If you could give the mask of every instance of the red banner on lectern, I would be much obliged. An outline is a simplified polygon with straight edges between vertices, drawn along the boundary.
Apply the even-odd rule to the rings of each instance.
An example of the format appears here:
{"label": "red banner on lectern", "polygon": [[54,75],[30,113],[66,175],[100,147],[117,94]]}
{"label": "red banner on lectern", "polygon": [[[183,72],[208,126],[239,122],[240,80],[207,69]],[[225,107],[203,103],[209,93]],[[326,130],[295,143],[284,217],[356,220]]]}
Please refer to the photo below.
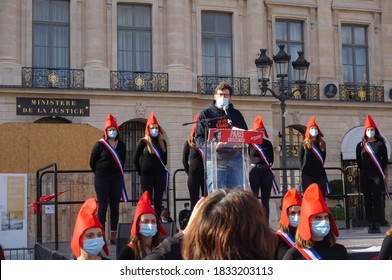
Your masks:
{"label": "red banner on lectern", "polygon": [[232,129],[224,129],[210,128],[209,131],[208,141],[219,142],[233,143],[252,144],[261,144],[263,140],[263,131],[252,131],[237,129],[236,128]]}

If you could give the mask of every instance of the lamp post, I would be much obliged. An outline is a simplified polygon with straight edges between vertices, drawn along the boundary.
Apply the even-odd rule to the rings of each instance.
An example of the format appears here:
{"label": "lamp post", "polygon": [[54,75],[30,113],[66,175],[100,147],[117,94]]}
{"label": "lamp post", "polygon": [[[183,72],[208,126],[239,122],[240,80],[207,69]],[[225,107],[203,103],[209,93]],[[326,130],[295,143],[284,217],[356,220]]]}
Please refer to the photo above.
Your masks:
{"label": "lamp post", "polygon": [[[266,55],[266,49],[261,49],[259,57],[255,61],[258,72],[258,80],[260,83],[261,94],[264,95],[269,92],[277,99],[280,101],[281,113],[281,119],[282,151],[281,168],[283,173],[282,180],[282,190],[283,196],[287,191],[287,173],[286,150],[287,149],[286,144],[285,120],[286,116],[286,101],[292,97],[293,93],[290,89],[290,87],[285,85],[285,80],[288,76],[288,68],[291,58],[291,56],[284,51],[285,45],[279,45],[279,52],[273,56],[273,61]],[[303,51],[298,51],[299,58],[291,63],[296,73],[296,82],[298,85],[298,90],[301,92],[305,90],[307,74],[310,63],[305,60]],[[274,61],[276,69],[277,77],[279,81],[279,91],[277,94],[275,91],[268,87],[271,68]]]}

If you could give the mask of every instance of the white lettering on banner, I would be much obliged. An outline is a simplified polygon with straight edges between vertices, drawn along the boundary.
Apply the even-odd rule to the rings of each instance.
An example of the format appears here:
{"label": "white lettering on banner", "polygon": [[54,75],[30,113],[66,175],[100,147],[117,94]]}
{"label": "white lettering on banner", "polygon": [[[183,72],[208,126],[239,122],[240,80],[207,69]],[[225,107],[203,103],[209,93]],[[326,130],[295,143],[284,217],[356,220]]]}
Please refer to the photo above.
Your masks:
{"label": "white lettering on banner", "polygon": [[231,130],[230,134],[230,138],[244,138],[244,131],[240,130]]}

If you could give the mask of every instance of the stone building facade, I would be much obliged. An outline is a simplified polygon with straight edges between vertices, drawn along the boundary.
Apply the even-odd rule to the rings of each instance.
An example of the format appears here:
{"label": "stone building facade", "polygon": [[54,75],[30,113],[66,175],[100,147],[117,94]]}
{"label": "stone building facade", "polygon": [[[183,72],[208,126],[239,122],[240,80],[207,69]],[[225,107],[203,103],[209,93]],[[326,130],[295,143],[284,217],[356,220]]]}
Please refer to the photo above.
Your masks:
{"label": "stone building facade", "polygon": [[[165,131],[169,151],[168,169],[172,175],[182,167],[181,161],[183,145],[191,130],[190,126],[182,126],[212,101],[211,88],[220,79],[225,79],[237,86],[232,101],[236,108],[241,110],[250,128],[256,115],[261,114],[276,151],[274,168],[279,168],[281,163],[282,112],[279,101],[269,94],[261,95],[255,62],[261,49],[266,49],[271,60],[279,44],[286,44],[294,62],[297,48],[301,48],[310,64],[307,81],[310,86],[306,93],[286,101],[285,119],[287,143],[287,166],[298,167],[294,149],[302,139],[307,122],[312,115],[316,115],[318,124],[324,133],[328,151],[326,165],[330,179],[342,179],[342,170],[354,164],[353,148],[363,132],[362,127],[367,114],[371,114],[387,141],[389,156],[392,136],[391,112],[392,64],[392,2],[388,0],[189,0],[77,0],[61,1],[60,8],[51,0],[1,0],[0,5],[0,127],[2,148],[0,166],[0,174],[27,174],[29,178],[27,202],[31,202],[35,197],[36,191],[35,171],[47,164],[56,162],[61,170],[88,170],[89,149],[100,136],[108,113],[115,115],[127,137],[130,158],[136,139],[141,136],[146,119],[152,110]],[[21,98],[40,100],[88,100],[88,114],[19,112]],[[62,40],[56,47],[65,47],[66,74],[61,67],[52,65],[43,59],[39,47],[52,48],[56,39]],[[147,32],[146,43],[140,43],[138,50],[123,46],[127,31],[136,34]],[[179,172],[176,176],[176,197],[187,199],[186,174]],[[127,11],[136,18],[139,7],[147,16],[147,26],[127,24]],[[147,67],[140,70],[137,63],[128,66],[123,60],[127,51],[136,58],[143,53]],[[52,22],[67,31],[64,39],[57,39],[55,30],[48,28]],[[299,187],[298,170],[289,173],[289,187]],[[130,174],[130,182],[135,199],[141,193],[137,188],[138,177]],[[121,221],[132,219],[126,206]],[[273,68],[271,76],[271,84],[279,82]],[[48,56],[48,60],[55,61],[60,52]],[[28,215],[31,227],[34,231],[33,219],[29,209]],[[208,45],[218,49],[218,53],[209,53]],[[176,204],[177,214],[184,202],[180,200]],[[215,73],[209,69],[208,65],[216,65]],[[41,13],[37,7],[49,8]],[[281,173],[276,169],[276,176],[280,179]],[[61,147],[67,147],[66,151],[58,152]],[[277,202],[275,219],[279,211]],[[73,82],[61,83],[61,79]],[[43,33],[48,40],[40,38]],[[130,78],[133,85],[126,84]],[[392,165],[387,168],[391,174]],[[93,194],[90,189],[87,196]]]}

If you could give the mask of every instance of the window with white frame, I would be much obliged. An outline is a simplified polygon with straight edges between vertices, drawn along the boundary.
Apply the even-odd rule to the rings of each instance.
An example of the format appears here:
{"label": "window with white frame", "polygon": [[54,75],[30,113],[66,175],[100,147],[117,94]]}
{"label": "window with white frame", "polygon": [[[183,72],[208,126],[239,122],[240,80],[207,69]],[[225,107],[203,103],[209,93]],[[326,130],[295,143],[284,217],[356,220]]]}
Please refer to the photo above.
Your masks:
{"label": "window with white frame", "polygon": [[[298,51],[304,51],[304,43],[303,26],[303,22],[299,21],[277,20],[276,23],[276,38],[275,55],[279,50],[278,45],[285,45],[285,50],[287,54],[291,55],[291,61],[295,61],[298,57]],[[291,67],[289,67],[288,72],[288,81],[292,81],[295,78],[294,73],[294,69]]]}
{"label": "window with white frame", "polygon": [[232,15],[228,13],[210,12],[202,12],[201,16],[202,32],[202,74],[208,76],[232,76],[233,69],[232,60],[233,60],[232,53]]}
{"label": "window with white frame", "polygon": [[42,68],[50,68],[65,69],[69,68],[70,62],[70,38],[70,5],[69,0],[33,0],[32,5],[32,54],[32,61],[33,67]]}
{"label": "window with white frame", "polygon": [[151,6],[145,5],[118,5],[117,15],[118,19],[117,23],[118,53],[117,62],[119,71],[127,71],[152,72],[152,37]]}
{"label": "window with white frame", "polygon": [[368,68],[368,50],[367,29],[365,26],[349,25],[342,25],[342,29],[341,33],[342,39],[342,52],[343,74],[343,79],[344,83],[353,84],[368,84],[369,79]]}

